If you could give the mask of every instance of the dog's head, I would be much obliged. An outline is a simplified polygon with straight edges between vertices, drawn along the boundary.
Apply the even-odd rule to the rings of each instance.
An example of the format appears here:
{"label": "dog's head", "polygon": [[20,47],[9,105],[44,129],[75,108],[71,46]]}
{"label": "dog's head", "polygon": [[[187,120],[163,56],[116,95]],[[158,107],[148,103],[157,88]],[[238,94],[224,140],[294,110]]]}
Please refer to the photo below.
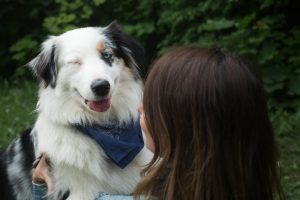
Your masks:
{"label": "dog's head", "polygon": [[40,82],[42,88],[46,88],[71,93],[80,97],[86,106],[91,110],[98,112],[105,112],[110,107],[112,95],[116,92],[119,85],[128,80],[135,81],[140,78],[138,70],[143,61],[144,50],[140,44],[134,39],[124,33],[117,22],[113,22],[106,27],[94,27],[82,28],[69,31],[58,36],[50,36],[42,45],[41,53],[29,63],[29,65]]}

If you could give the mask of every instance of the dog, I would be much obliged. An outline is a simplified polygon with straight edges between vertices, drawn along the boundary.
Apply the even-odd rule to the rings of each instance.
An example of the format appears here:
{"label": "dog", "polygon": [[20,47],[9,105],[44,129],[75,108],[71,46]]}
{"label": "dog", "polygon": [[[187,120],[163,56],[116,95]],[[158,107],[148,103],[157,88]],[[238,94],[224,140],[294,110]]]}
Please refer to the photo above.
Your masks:
{"label": "dog", "polygon": [[[32,129],[24,132],[21,136],[11,143],[5,151],[1,153],[0,167],[1,199],[27,200],[32,199],[32,188],[31,174],[32,164],[36,158],[42,154],[46,154],[51,162],[51,173],[53,177],[54,187],[53,192],[48,195],[48,199],[89,200],[94,200],[99,191],[115,194],[131,194],[141,177],[140,170],[152,159],[152,153],[143,146],[143,138],[140,134],[138,106],[141,101],[143,86],[139,72],[139,68],[143,61],[144,49],[136,40],[123,32],[118,22],[114,21],[106,27],[94,27],[80,28],[68,31],[58,36],[51,36],[43,42],[41,52],[28,64],[40,83],[37,107],[37,119]],[[130,136],[133,131],[135,139],[118,148],[120,137],[125,137],[125,142],[128,142],[126,134]],[[99,140],[97,130],[101,129],[104,138]]]}

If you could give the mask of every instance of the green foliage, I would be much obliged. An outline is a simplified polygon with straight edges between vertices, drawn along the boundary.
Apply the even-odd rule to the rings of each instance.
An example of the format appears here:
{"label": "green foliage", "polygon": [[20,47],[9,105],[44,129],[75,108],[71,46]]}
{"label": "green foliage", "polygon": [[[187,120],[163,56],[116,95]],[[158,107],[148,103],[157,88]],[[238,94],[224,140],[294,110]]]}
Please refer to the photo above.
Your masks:
{"label": "green foliage", "polygon": [[12,59],[16,61],[24,64],[28,62],[28,61],[29,60],[25,59],[31,55],[30,52],[33,50],[38,49],[39,46],[38,42],[28,35],[29,36],[25,36],[12,45],[9,49],[10,52],[13,53]]}
{"label": "green foliage", "polygon": [[[254,0],[250,1],[242,0],[217,1],[211,0],[196,1],[172,0],[142,0],[138,1],[130,0],[122,1],[108,0],[64,0],[46,1],[33,0],[28,2],[21,0],[11,1],[5,0],[0,3],[0,22],[3,27],[0,31],[1,38],[6,38],[0,44],[0,73],[5,77],[11,76],[15,78],[25,76],[27,72],[23,66],[36,55],[40,43],[49,35],[56,35],[73,28],[87,26],[105,26],[115,19],[119,21],[127,33],[136,37],[141,41],[146,50],[146,58],[145,65],[141,68],[144,75],[153,59],[173,46],[193,44],[204,47],[210,47],[215,46],[235,52],[256,64],[261,72],[269,100],[270,118],[274,127],[278,141],[285,143],[293,141],[286,138],[300,138],[300,53],[299,49],[300,43],[300,26],[297,8],[291,0]],[[295,199],[300,197],[299,181],[295,181],[295,178],[288,178],[287,181],[294,181],[290,185],[289,196]],[[296,163],[298,172],[294,168],[288,169],[299,179],[299,162],[288,163],[294,166]],[[286,177],[291,177],[288,171],[284,171]],[[4,108],[7,103],[3,103]],[[285,153],[285,148],[281,147]]]}
{"label": "green foliage", "polygon": [[57,35],[68,30],[70,30],[86,24],[88,24],[90,18],[93,13],[93,9],[94,9],[98,6],[99,6],[105,2],[105,0],[84,1],[80,0],[76,0],[71,2],[67,0],[56,0],[57,13],[44,19],[43,27],[51,34]]}

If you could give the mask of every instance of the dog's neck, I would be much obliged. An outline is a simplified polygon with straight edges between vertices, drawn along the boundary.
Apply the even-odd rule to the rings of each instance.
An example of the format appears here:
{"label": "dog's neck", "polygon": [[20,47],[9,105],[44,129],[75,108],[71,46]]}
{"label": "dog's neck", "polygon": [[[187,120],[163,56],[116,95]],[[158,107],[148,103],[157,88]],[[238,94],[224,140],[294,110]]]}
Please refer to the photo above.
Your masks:
{"label": "dog's neck", "polygon": [[109,124],[100,125],[96,124],[91,126],[92,125],[73,124],[72,126],[78,130],[82,133],[88,136],[94,140],[104,151],[109,158],[118,166],[123,169],[130,163],[141,150],[144,146],[142,132],[139,121],[137,120],[127,124],[120,124],[117,122],[112,122]]}

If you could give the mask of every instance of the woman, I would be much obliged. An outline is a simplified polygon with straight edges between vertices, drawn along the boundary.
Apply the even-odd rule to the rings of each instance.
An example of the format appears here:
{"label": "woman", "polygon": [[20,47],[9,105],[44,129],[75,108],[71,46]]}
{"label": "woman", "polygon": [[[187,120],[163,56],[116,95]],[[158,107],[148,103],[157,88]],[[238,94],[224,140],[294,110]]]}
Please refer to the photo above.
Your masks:
{"label": "woman", "polygon": [[267,106],[262,81],[252,69],[233,54],[225,53],[218,49],[203,49],[195,47],[182,47],[165,54],[155,62],[146,80],[142,105],[140,109],[140,124],[146,135],[148,148],[154,152],[154,158],[143,171],[144,177],[137,187],[134,193],[134,197],[155,198],[167,200],[180,199],[223,200],[273,200],[277,194],[280,200],[284,198],[280,188],[276,163],[277,159],[272,128],[267,113]]}

